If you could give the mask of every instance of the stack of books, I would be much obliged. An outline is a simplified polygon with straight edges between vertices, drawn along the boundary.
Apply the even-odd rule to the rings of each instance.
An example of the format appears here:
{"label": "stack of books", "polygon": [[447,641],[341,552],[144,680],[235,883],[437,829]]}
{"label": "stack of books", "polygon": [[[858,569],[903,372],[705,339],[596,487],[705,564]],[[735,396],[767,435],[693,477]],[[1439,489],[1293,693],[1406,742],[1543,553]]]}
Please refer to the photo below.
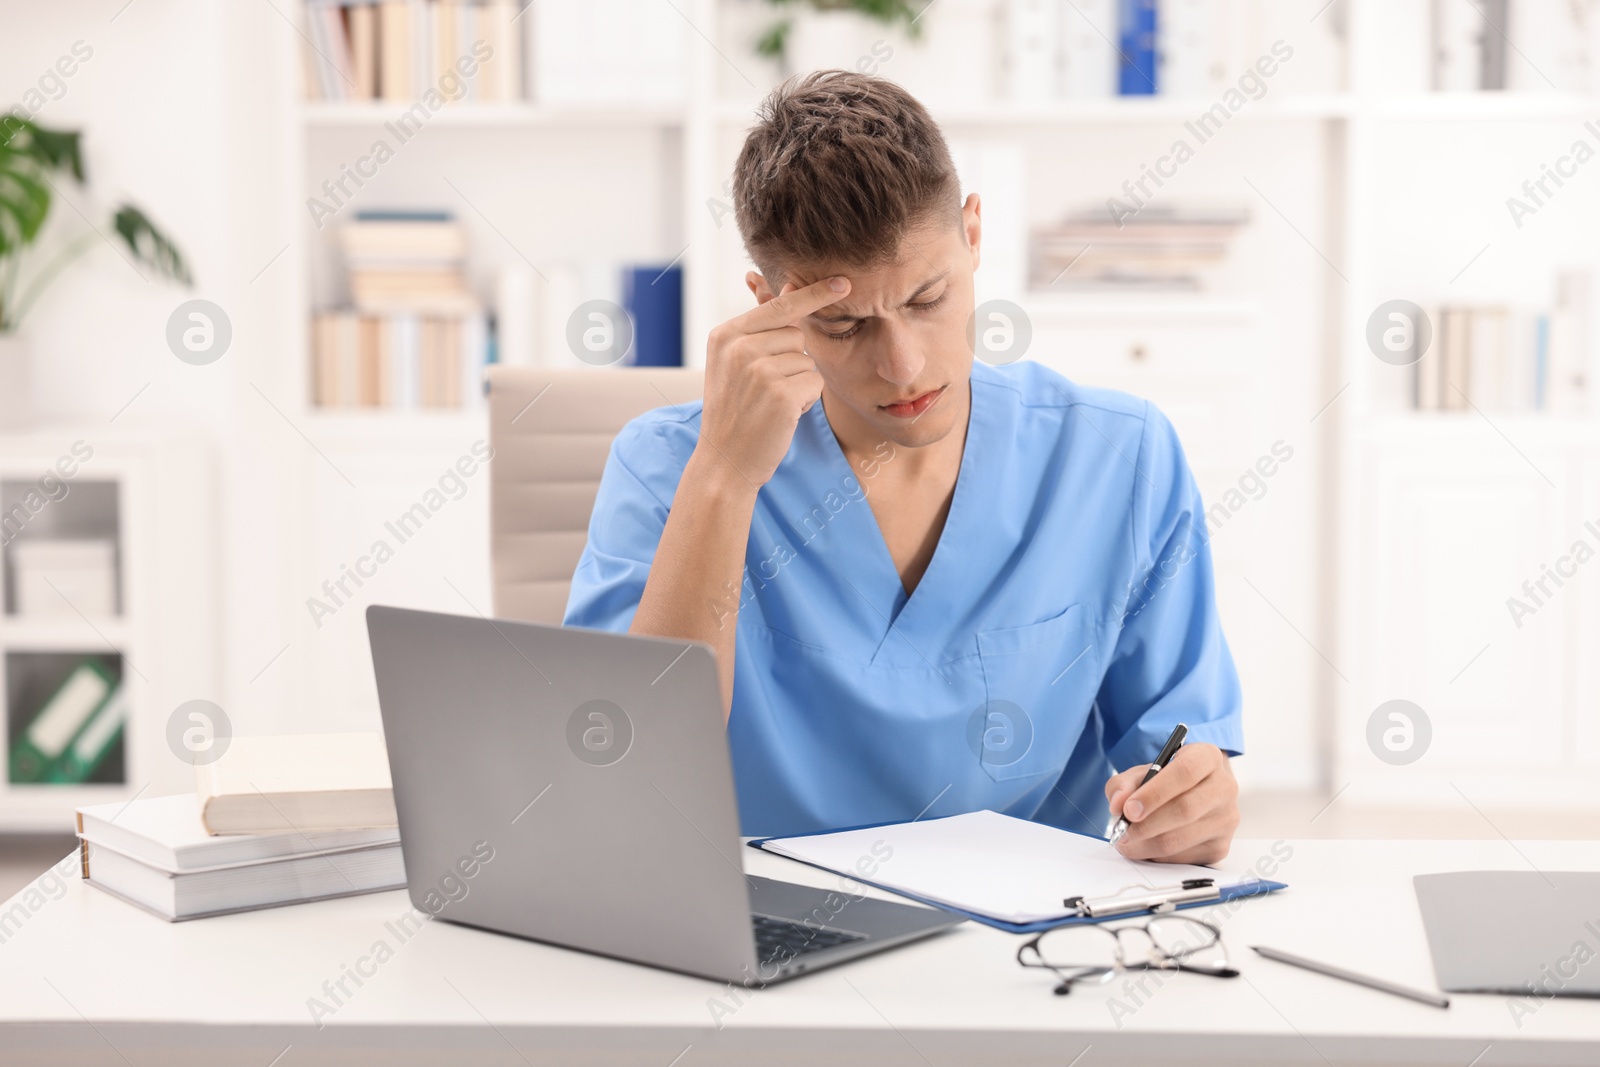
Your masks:
{"label": "stack of books", "polygon": [[372,314],[399,313],[461,315],[477,310],[478,304],[465,282],[466,238],[461,226],[446,212],[413,211],[359,212],[354,221],[342,227],[339,233],[353,302],[358,310]]}
{"label": "stack of books", "polygon": [[171,922],[402,887],[406,879],[383,741],[377,734],[327,734],[233,739],[226,753],[214,763],[197,767],[196,793],[91,806],[77,811],[83,877],[91,884]]}
{"label": "stack of books", "polygon": [[1245,210],[1203,210],[1124,205],[1125,210],[1108,206],[1070,214],[1059,223],[1037,228],[1032,231],[1030,285],[1038,290],[1074,288],[1194,290],[1202,287],[1203,271],[1224,261],[1234,238],[1250,217]]}
{"label": "stack of books", "polygon": [[8,761],[8,780],[14,784],[46,783],[69,784],[90,781],[121,747],[127,713],[126,688],[102,657],[87,657],[73,667],[11,743]]}
{"label": "stack of books", "polygon": [[479,386],[484,365],[492,360],[492,340],[487,320],[463,273],[467,242],[460,225],[444,212],[362,212],[339,232],[347,267],[352,307],[316,313],[312,333],[314,400],[320,407],[449,408],[475,405],[482,398]]}
{"label": "stack of books", "polygon": [[483,102],[501,102],[521,99],[523,79],[519,31],[514,24],[520,13],[516,0],[309,0],[307,7],[306,91],[308,98],[335,101],[436,101],[466,99]]}

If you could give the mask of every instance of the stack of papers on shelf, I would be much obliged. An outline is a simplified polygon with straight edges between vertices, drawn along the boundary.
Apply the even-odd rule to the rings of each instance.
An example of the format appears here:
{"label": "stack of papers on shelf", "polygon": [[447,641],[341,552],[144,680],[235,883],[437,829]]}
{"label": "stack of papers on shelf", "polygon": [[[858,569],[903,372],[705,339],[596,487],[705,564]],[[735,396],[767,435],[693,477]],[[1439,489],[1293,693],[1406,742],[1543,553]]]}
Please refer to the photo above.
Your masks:
{"label": "stack of papers on shelf", "polygon": [[334,733],[322,734],[236,737],[218,760],[195,767],[200,818],[210,834],[310,833],[367,828],[394,828],[398,826],[384,739],[377,733]]}
{"label": "stack of papers on shelf", "polygon": [[397,828],[390,827],[318,832],[292,832],[214,837],[205,831],[194,794],[86,806],[77,812],[83,875],[90,884],[168,920],[175,921],[354,894],[400,888],[407,884]]}
{"label": "stack of papers on shelf", "polygon": [[1181,209],[1119,202],[1121,206],[1091,209],[1071,214],[1059,222],[1033,229],[1031,283],[1035,288],[1200,289],[1205,271],[1225,261],[1238,232],[1249,220],[1248,210]]}
{"label": "stack of papers on shelf", "polygon": [[754,846],[1014,932],[1022,932],[1083,920],[1064,900],[1078,896],[1095,899],[1172,887],[1191,879],[1214,879],[1224,899],[1283,888],[1281,883],[1238,877],[1207,867],[1128,860],[1104,840],[985,810],[947,817],[812,835],[752,841]]}

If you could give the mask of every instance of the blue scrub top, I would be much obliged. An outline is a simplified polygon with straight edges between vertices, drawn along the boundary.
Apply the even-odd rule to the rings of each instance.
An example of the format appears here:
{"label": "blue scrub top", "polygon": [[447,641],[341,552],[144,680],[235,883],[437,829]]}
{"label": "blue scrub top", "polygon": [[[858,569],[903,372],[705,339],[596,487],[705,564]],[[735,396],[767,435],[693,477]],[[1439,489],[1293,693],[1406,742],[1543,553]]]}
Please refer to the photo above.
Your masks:
{"label": "blue scrub top", "polygon": [[[948,517],[926,573],[908,598],[870,508],[873,478],[900,450],[887,442],[852,470],[819,403],[800,419],[791,447],[755,504],[736,639],[735,681],[728,735],[745,835],[784,835],[988,809],[1101,836],[1109,814],[1102,787],[1113,771],[1153,759],[1176,722],[1187,722],[1190,739],[1242,752],[1240,685],[1214,604],[1214,580],[1201,499],[1172,425],[1149,403],[1117,392],[1081,387],[1033,361],[1001,367],[973,364],[968,434]],[[567,624],[625,632],[632,622],[678,481],[698,438],[701,404],[697,402],[652,411],[630,422],[613,442],[565,615]]]}

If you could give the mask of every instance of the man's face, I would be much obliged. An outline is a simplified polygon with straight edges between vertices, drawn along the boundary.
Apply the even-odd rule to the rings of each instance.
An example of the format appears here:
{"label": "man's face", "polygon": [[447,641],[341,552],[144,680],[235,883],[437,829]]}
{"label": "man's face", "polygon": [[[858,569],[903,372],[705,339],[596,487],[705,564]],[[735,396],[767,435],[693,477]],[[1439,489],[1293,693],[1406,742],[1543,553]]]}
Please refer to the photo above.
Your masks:
{"label": "man's face", "polygon": [[[872,271],[823,263],[790,269],[783,280],[798,288],[841,273],[851,281],[849,295],[797,324],[806,334],[806,347],[824,381],[824,406],[836,432],[847,445],[871,448],[874,438],[913,448],[936,443],[965,422],[969,404],[967,385],[974,356],[966,332],[974,307],[973,277],[979,261],[979,202],[973,193],[962,208],[960,228],[944,213],[907,231],[892,262]],[[776,295],[761,276],[752,273],[747,280],[760,301]]]}

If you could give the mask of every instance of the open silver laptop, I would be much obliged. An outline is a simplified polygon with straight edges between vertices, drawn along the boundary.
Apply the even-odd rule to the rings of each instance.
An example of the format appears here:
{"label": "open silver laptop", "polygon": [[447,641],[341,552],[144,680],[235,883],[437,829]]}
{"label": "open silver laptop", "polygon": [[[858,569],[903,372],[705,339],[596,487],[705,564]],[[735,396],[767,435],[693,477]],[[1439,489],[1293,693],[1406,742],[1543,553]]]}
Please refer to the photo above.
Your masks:
{"label": "open silver laptop", "polygon": [[768,984],[932,934],[963,921],[949,912],[864,897],[859,884],[839,877],[827,890],[745,875],[734,786],[713,654],[697,643],[372,606],[367,618],[411,900],[437,918],[748,986]]}

